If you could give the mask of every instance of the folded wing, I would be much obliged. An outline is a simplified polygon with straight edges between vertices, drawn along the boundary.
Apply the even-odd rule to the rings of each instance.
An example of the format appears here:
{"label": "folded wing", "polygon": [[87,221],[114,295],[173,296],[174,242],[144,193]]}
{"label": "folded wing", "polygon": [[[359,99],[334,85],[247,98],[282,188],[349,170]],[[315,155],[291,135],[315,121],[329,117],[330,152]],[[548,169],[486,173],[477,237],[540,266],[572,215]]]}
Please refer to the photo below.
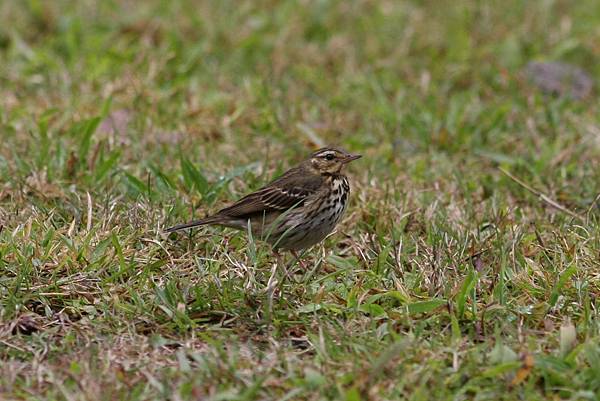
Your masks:
{"label": "folded wing", "polygon": [[295,170],[291,170],[286,174],[261,189],[242,198],[230,206],[219,211],[217,215],[239,218],[250,218],[254,216],[266,214],[273,212],[283,212],[289,209],[301,206],[305,200],[318,191],[321,185],[321,176],[307,176]]}

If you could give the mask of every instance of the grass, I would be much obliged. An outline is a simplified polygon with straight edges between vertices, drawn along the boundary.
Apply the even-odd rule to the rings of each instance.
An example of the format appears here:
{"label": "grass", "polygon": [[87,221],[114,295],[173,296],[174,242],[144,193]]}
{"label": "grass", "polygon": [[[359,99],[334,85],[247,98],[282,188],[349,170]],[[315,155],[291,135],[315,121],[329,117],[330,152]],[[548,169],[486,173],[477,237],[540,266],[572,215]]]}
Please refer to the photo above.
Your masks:
{"label": "grass", "polygon": [[[562,61],[582,66],[593,77],[600,75],[600,7],[592,0],[478,2],[390,1],[174,1],[8,1],[0,3],[0,188],[0,398],[30,400],[199,399],[222,400],[284,399],[405,400],[600,400],[599,315],[600,261],[598,101],[595,95],[580,101],[541,93],[522,74],[529,61]],[[301,159],[318,143],[336,144],[365,155],[349,169],[353,187],[351,205],[336,234],[304,255],[310,271],[297,271],[269,312],[266,289],[275,261],[268,247],[234,231],[209,228],[166,238],[163,228],[204,214],[259,186]]]}

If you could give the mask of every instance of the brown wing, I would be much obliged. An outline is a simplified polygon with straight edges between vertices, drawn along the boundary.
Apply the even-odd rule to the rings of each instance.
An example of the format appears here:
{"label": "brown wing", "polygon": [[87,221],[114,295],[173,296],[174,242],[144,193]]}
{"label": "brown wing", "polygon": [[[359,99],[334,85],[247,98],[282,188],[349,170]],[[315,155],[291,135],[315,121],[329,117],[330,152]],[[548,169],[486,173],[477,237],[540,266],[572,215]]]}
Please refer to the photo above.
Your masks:
{"label": "brown wing", "polygon": [[253,216],[265,214],[272,212],[282,212],[291,208],[301,206],[305,200],[313,194],[318,191],[322,184],[322,177],[319,175],[307,174],[300,168],[296,168],[287,172],[282,176],[264,187],[242,198],[230,206],[219,211],[217,214],[230,217],[249,218]]}

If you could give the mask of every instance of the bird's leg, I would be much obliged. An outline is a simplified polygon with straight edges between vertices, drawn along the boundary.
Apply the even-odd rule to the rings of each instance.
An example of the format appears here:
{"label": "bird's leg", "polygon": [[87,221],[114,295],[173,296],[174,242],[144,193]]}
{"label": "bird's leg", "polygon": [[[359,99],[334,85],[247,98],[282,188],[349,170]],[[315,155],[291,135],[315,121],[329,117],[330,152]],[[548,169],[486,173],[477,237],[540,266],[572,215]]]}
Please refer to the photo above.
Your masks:
{"label": "bird's leg", "polygon": [[[283,293],[283,286],[286,278],[288,274],[287,270],[285,266],[283,255],[275,250],[273,252],[276,258],[276,262],[273,266],[271,270],[271,274],[268,281],[267,285],[268,301],[268,305],[269,315],[272,315],[272,310],[275,293],[278,289],[280,297]],[[281,278],[277,279],[277,271],[281,269]]]}
{"label": "bird's leg", "polygon": [[276,261],[273,265],[271,269],[271,273],[268,281],[266,290],[268,295],[268,310],[267,312],[270,320],[272,315],[273,305],[274,298],[277,287],[277,278],[276,278],[278,267],[282,265],[281,256],[277,251],[273,251],[276,257]]}
{"label": "bird's leg", "polygon": [[301,258],[300,259],[301,255],[298,255],[297,251],[293,250],[291,250],[290,253],[294,256],[295,260],[295,262],[299,264],[302,270],[306,270],[307,268],[307,266]]}
{"label": "bird's leg", "polygon": [[[294,259],[290,265],[291,266],[295,266],[293,265],[298,264],[304,276],[306,277],[306,272],[310,270],[310,267],[302,258],[305,252],[298,253],[297,251],[292,250],[289,252],[293,255]],[[307,280],[302,279],[300,282],[304,282]],[[298,280],[294,282],[299,283]],[[312,271],[314,274],[314,269]]]}
{"label": "bird's leg", "polygon": [[283,297],[284,287],[285,282],[288,277],[289,273],[287,267],[286,268],[284,257],[279,253],[280,252],[274,251],[277,258],[277,265],[281,268],[281,273],[280,271],[281,276],[278,287],[279,291],[280,297]]}
{"label": "bird's leg", "polygon": [[277,266],[279,266],[282,270],[282,281],[287,277],[288,273],[288,271],[285,264],[284,256],[277,251],[274,251],[277,261]]}
{"label": "bird's leg", "polygon": [[323,263],[323,259],[319,258],[312,269],[308,271],[307,272],[301,280],[302,284],[307,282],[319,271],[321,266]]}

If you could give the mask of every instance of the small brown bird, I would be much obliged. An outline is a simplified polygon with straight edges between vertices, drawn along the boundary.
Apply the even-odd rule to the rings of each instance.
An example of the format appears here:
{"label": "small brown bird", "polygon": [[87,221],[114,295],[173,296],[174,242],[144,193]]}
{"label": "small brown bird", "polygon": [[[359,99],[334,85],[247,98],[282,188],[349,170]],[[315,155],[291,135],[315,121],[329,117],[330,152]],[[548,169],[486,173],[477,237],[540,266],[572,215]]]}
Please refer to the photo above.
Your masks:
{"label": "small brown bird", "polygon": [[296,251],[307,248],[323,240],[335,227],[346,209],[350,189],[348,181],[342,170],[346,164],[361,157],[337,148],[327,147],[314,152],[308,159],[257,191],[249,194],[213,215],[199,220],[169,228],[165,232],[170,232],[205,225],[218,225],[243,230],[247,230],[249,222],[253,237],[263,240],[271,244],[275,250],[289,250],[296,256]]}

